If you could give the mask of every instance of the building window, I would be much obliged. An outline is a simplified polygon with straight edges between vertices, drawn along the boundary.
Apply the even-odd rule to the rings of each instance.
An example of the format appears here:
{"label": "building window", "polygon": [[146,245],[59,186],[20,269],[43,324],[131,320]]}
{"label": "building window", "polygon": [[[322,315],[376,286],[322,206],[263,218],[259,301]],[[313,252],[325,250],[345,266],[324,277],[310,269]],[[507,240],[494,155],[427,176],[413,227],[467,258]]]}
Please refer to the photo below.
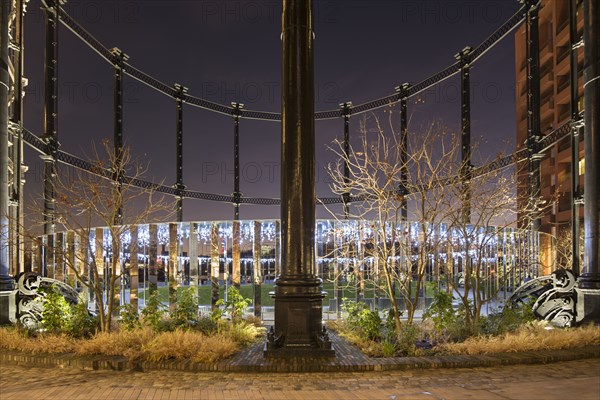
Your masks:
{"label": "building window", "polygon": [[583,158],[579,160],[579,174],[580,176],[584,175],[585,167],[585,159]]}

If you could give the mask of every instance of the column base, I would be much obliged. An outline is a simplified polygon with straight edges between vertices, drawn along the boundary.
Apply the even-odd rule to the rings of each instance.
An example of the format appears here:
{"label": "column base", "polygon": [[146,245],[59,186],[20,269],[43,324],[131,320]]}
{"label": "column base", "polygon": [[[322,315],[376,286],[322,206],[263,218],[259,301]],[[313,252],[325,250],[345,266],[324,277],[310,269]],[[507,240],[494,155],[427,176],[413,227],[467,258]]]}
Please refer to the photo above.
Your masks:
{"label": "column base", "polygon": [[335,356],[335,352],[330,341],[327,333],[322,323],[322,300],[327,294],[321,290],[321,278],[298,276],[278,277],[275,283],[275,291],[270,293],[274,299],[275,307],[275,325],[268,331],[264,352],[264,357],[330,357]]}
{"label": "column base", "polygon": [[584,273],[578,279],[578,287],[584,289],[600,289],[600,275],[596,274]]}
{"label": "column base", "polygon": [[0,275],[0,291],[8,291],[13,290],[15,289],[15,285],[16,283],[13,277],[9,275]]}

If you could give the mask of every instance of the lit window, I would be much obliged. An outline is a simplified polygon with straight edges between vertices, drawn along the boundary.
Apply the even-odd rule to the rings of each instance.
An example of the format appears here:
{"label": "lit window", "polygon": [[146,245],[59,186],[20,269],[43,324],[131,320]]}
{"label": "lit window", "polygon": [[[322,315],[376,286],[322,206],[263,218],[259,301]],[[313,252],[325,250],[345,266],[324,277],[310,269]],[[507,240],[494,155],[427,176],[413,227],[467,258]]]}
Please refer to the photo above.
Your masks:
{"label": "lit window", "polygon": [[583,158],[579,160],[579,176],[584,175],[585,165],[585,159]]}

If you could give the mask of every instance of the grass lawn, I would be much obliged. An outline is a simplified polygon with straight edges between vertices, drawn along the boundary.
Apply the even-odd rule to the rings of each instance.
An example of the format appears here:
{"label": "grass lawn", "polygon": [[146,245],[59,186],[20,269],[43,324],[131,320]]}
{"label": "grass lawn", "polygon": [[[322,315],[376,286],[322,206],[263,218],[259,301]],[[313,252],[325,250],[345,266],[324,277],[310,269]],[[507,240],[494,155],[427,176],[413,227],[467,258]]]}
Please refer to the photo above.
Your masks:
{"label": "grass lawn", "polygon": [[[261,298],[263,306],[273,306],[273,301],[269,294],[274,288],[274,284],[269,283],[267,284],[261,284]],[[202,285],[198,287],[199,304],[204,305],[211,304],[211,285]],[[330,282],[325,282],[322,289],[328,293],[323,301],[325,306],[329,304],[329,300],[335,298],[334,291],[334,285]],[[240,289],[241,295],[246,298],[253,299],[254,288],[252,284],[243,284]],[[158,286],[159,299],[163,302],[168,302],[168,286]],[[354,287],[344,287],[342,296],[346,298],[356,298],[356,291]],[[366,285],[365,290],[364,297],[369,298],[373,298],[373,289],[372,285]],[[149,296],[148,290],[140,290],[139,297]],[[219,298],[223,298],[224,292],[224,286],[219,286]],[[183,287],[178,288],[180,291]]]}

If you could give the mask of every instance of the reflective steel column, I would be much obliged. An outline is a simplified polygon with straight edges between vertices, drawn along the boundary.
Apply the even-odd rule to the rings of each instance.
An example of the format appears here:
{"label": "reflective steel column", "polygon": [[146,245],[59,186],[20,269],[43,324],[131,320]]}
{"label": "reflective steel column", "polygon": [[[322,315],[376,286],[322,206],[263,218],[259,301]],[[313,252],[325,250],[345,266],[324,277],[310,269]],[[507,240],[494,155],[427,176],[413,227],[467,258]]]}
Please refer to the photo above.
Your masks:
{"label": "reflective steel column", "polygon": [[12,249],[11,262],[11,269],[14,275],[24,271],[24,244],[22,228],[23,224],[23,191],[25,166],[23,162],[23,142],[22,138],[23,118],[23,99],[24,87],[23,82],[24,54],[24,19],[26,0],[16,0],[13,4],[14,21],[13,40],[14,45],[13,50],[12,64],[14,69],[13,82],[14,94],[12,114],[8,129],[12,132],[13,140],[12,153],[13,177],[10,210],[10,244]]}
{"label": "reflective steel column", "polygon": [[313,44],[312,13],[312,0],[283,0],[282,35],[282,85],[281,220],[281,232],[282,250],[281,275],[277,277],[273,294],[275,306],[275,325],[268,331],[265,356],[334,355],[332,347],[322,325],[322,300],[326,293],[322,291],[322,280],[315,275],[315,154],[314,109]]}
{"label": "reflective steel column", "polygon": [[[10,9],[10,1],[2,1],[0,11],[0,26],[2,30],[0,33],[0,168],[1,172],[0,183],[0,291],[12,290],[14,286],[14,281],[9,274],[9,215],[9,156],[8,103],[9,95],[8,90],[10,82],[9,69],[8,71],[9,60],[8,45],[9,47],[8,24]],[[3,307],[0,310],[0,323],[8,322],[8,305],[2,296],[0,304]]]}

